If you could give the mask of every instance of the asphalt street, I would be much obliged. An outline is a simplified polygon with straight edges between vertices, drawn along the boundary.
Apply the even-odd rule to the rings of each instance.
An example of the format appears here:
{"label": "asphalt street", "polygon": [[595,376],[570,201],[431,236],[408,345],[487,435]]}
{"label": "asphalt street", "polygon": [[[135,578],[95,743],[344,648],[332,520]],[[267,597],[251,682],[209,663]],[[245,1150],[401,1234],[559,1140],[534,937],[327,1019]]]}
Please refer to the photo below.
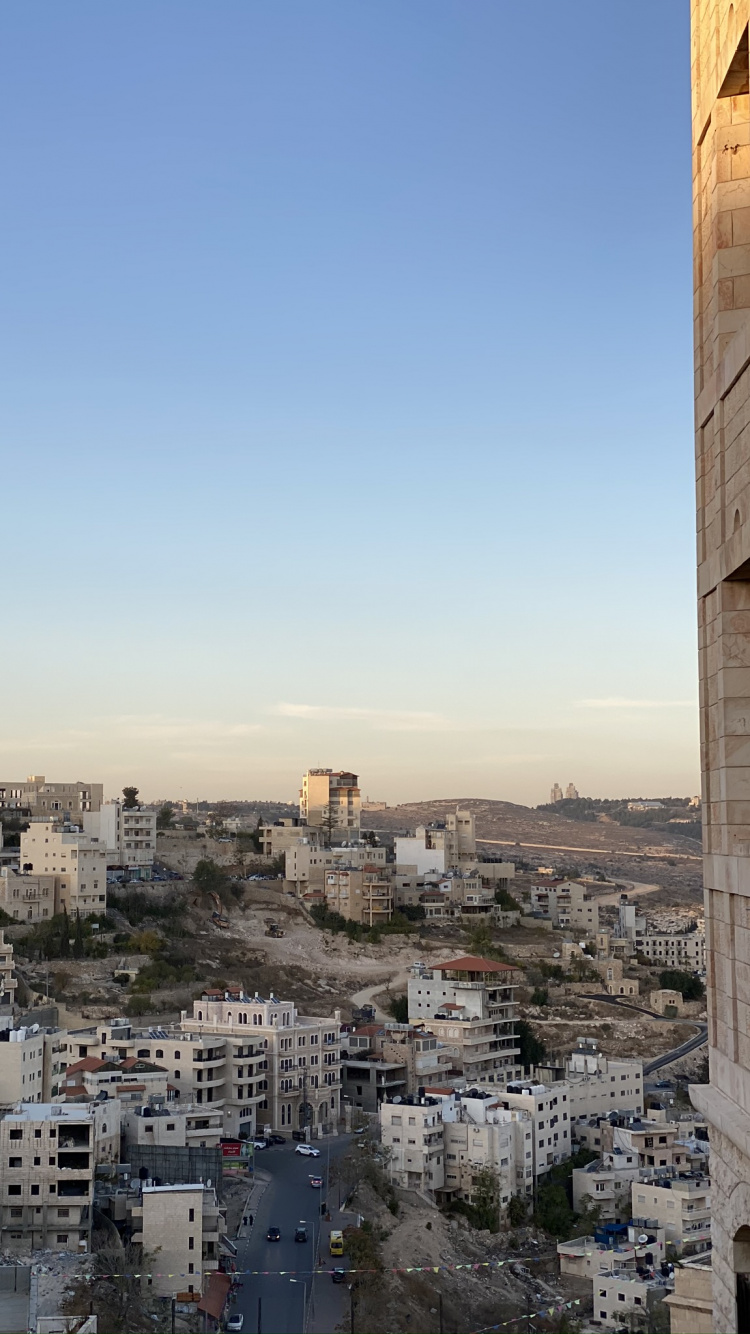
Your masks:
{"label": "asphalt street", "polygon": [[[250,1238],[238,1241],[238,1269],[270,1272],[244,1275],[230,1313],[244,1315],[243,1334],[332,1334],[350,1308],[347,1284],[334,1285],[328,1273],[313,1275],[319,1257],[323,1267],[346,1266],[346,1258],[334,1261],[329,1254],[329,1235],[332,1225],[321,1216],[320,1208],[324,1201],[334,1213],[338,1202],[338,1186],[327,1189],[327,1164],[346,1151],[351,1137],[341,1136],[315,1142],[322,1152],[318,1159],[296,1154],[294,1142],[268,1149],[258,1155],[258,1165],[272,1177],[259,1203]],[[308,1236],[306,1243],[294,1243],[294,1229],[302,1223],[307,1226]],[[267,1241],[268,1228],[279,1227],[282,1238],[277,1242]],[[323,1189],[311,1187],[309,1177],[318,1175],[324,1178]]]}

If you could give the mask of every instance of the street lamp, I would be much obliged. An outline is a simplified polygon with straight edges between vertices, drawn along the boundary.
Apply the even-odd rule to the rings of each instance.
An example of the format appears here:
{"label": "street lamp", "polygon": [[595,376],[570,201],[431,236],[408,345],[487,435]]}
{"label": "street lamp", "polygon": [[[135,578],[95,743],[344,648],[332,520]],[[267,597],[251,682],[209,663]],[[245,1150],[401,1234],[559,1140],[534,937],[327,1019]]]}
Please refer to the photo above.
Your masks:
{"label": "street lamp", "polygon": [[297,1279],[290,1278],[290,1283],[300,1284],[303,1288],[303,1317],[301,1327],[302,1334],[305,1334],[306,1326],[307,1298],[307,1281],[303,1282]]}

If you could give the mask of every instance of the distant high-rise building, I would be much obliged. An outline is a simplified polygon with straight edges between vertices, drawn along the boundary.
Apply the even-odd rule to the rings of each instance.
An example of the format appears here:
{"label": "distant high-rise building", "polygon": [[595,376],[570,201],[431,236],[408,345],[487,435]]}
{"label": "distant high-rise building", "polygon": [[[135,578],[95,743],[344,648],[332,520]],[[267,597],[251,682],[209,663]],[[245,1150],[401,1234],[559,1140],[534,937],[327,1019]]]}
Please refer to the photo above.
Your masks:
{"label": "distant high-rise building", "polygon": [[550,800],[551,803],[556,803],[562,801],[564,797],[563,791],[559,783],[555,783],[551,789]]}
{"label": "distant high-rise building", "polygon": [[339,842],[345,839],[358,838],[361,818],[361,797],[357,775],[346,771],[333,771],[329,769],[311,769],[304,775],[300,792],[300,816],[310,826],[325,829]]}
{"label": "distant high-rise building", "polygon": [[573,783],[569,783],[566,788],[565,793],[565,798],[575,800],[579,799],[579,793],[574,784]]}

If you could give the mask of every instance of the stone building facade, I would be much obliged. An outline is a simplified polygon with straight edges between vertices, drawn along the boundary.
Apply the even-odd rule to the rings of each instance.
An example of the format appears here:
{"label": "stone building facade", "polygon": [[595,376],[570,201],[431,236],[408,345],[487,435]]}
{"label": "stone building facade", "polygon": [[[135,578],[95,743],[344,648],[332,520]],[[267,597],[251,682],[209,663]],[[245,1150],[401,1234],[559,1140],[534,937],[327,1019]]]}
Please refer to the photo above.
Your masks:
{"label": "stone building facade", "polygon": [[693,1102],[710,1124],[713,1195],[723,1203],[713,1218],[713,1328],[726,1334],[750,1330],[750,113],[748,53],[749,0],[692,0],[695,395],[700,684],[708,986],[710,1085],[693,1087]]}

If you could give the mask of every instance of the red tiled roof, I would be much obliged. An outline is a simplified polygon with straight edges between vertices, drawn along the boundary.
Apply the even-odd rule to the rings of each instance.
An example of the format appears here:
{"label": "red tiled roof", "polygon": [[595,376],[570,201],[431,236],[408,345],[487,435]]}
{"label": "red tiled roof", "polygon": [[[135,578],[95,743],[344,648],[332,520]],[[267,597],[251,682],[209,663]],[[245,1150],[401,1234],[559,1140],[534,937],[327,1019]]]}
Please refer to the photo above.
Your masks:
{"label": "red tiled roof", "polygon": [[442,1010],[459,1010],[465,1008],[464,1006],[452,1003],[446,1003],[438,1007]]}
{"label": "red tiled roof", "polygon": [[436,971],[443,971],[492,972],[515,971],[512,965],[500,961],[487,959],[477,956],[463,956],[457,959],[446,961],[432,965]]}
{"label": "red tiled roof", "polygon": [[68,1075],[81,1071],[92,1072],[97,1071],[109,1064],[100,1058],[88,1056],[72,1064],[68,1067],[65,1073]]}
{"label": "red tiled roof", "polygon": [[221,1318],[231,1284],[230,1276],[213,1270],[208,1277],[205,1293],[198,1304],[198,1310],[206,1313],[218,1322]]}

